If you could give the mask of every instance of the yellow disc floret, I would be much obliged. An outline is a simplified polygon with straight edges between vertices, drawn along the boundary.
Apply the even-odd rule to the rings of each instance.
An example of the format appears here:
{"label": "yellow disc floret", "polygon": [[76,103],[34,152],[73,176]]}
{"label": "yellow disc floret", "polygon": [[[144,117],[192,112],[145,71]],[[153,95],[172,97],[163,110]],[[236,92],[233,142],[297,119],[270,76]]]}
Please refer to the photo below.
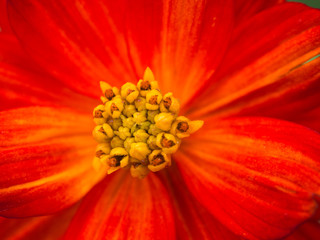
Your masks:
{"label": "yellow disc floret", "polygon": [[103,94],[101,98],[103,104],[98,105],[93,111],[93,119],[96,125],[93,131],[93,135],[98,144],[93,162],[93,166],[97,171],[103,167],[109,174],[121,168],[130,168],[130,172],[132,176],[142,179],[150,172],[156,172],[168,167],[171,165],[171,155],[177,151],[181,143],[181,139],[187,137],[202,127],[204,121],[192,121],[183,116],[178,116],[180,108],[180,103],[178,99],[174,98],[172,93],[162,94],[151,70],[147,68],[144,74],[143,79],[139,80],[137,85],[130,83],[125,84],[119,89],[104,82],[100,82],[100,86]]}

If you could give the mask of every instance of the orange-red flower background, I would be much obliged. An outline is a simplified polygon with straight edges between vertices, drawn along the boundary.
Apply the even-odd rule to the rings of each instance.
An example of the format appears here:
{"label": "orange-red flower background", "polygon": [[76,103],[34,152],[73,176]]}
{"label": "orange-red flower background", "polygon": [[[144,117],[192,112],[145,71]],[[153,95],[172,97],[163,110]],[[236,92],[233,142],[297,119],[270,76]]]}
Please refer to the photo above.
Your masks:
{"label": "orange-red flower background", "polygon": [[[312,59],[320,53],[320,11],[296,3],[284,3],[280,0],[258,1],[227,0],[197,1],[138,1],[36,0],[9,0],[7,8],[1,1],[0,66],[0,133],[0,191],[1,239],[154,239],[291,239],[318,239],[319,229],[318,196],[320,192],[320,109],[320,58]],[[92,126],[91,111],[99,101],[99,81],[105,81],[115,86],[139,80],[147,66],[151,67],[163,92],[173,92],[181,101],[183,114],[192,119],[202,119],[206,123],[200,131],[184,141],[179,151],[173,156],[175,164],[169,169],[157,174],[151,174],[144,180],[132,179],[125,169],[106,177],[104,171],[94,172],[91,163],[95,147],[91,134]]]}

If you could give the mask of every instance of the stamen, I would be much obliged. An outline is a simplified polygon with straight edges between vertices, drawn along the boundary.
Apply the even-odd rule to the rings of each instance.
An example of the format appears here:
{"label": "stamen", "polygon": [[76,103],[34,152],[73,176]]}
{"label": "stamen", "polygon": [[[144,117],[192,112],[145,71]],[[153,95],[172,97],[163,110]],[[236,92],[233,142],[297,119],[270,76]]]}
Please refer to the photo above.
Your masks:
{"label": "stamen", "polygon": [[104,129],[103,128],[102,126],[98,131],[105,134],[106,133]]}
{"label": "stamen", "polygon": [[141,84],[140,89],[143,90],[150,90],[151,89],[151,85],[150,85],[149,81],[142,81]]}
{"label": "stamen", "polygon": [[168,97],[163,100],[164,104],[164,105],[168,110],[170,107],[172,102],[171,98]]}
{"label": "stamen", "polygon": [[112,103],[111,106],[111,113],[115,112],[113,111],[117,111],[120,109],[114,104],[116,103]]}
{"label": "stamen", "polygon": [[105,97],[109,100],[111,100],[115,95],[112,90],[113,89],[107,89],[105,92]]}
{"label": "stamen", "polygon": [[192,121],[182,116],[178,117],[178,113],[180,108],[180,103],[178,99],[174,98],[172,93],[162,94],[151,70],[147,68],[142,79],[136,85],[132,83],[126,83],[119,89],[104,82],[100,82],[100,86],[103,93],[101,99],[103,104],[98,105],[93,111],[93,119],[97,126],[93,129],[93,137],[100,143],[96,149],[93,166],[97,171],[102,168],[106,168],[108,175],[121,168],[130,167],[131,176],[143,179],[150,171],[157,172],[171,165],[171,154],[177,151],[183,138],[198,130],[203,125],[203,121]]}
{"label": "stamen", "polygon": [[165,163],[164,157],[160,154],[159,154],[155,156],[154,157],[151,164],[154,166],[156,166],[162,164],[164,161]]}
{"label": "stamen", "polygon": [[93,117],[98,118],[103,118],[103,114],[102,116],[103,111],[101,110],[96,110],[95,112],[95,116]]}
{"label": "stamen", "polygon": [[163,135],[162,139],[161,144],[164,148],[169,148],[175,145],[173,141],[171,140],[166,139]]}
{"label": "stamen", "polygon": [[114,156],[110,158],[109,157],[108,163],[110,167],[116,167],[120,166],[120,161],[126,156]]}
{"label": "stamen", "polygon": [[149,101],[149,103],[153,105],[157,104],[157,96],[152,96]]}
{"label": "stamen", "polygon": [[96,157],[100,158],[103,154],[104,156],[104,152],[102,150],[98,150],[97,152],[96,150]]}
{"label": "stamen", "polygon": [[182,132],[186,132],[189,128],[189,126],[187,122],[179,122],[177,126],[177,129]]}

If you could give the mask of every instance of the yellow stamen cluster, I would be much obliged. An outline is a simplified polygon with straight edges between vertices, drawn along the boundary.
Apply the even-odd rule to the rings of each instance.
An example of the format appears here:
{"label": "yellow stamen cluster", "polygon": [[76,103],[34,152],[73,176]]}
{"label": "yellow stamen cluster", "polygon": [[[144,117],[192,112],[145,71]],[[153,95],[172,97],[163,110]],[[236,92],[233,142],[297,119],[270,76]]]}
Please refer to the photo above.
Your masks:
{"label": "yellow stamen cluster", "polygon": [[126,83],[119,89],[104,82],[100,82],[101,89],[103,93],[101,99],[103,104],[99,105],[94,109],[93,114],[94,121],[97,125],[93,131],[93,135],[98,144],[93,164],[96,169],[105,168],[109,174],[121,168],[130,167],[132,177],[144,178],[150,171],[155,172],[171,165],[171,154],[177,151],[181,142],[181,138],[187,137],[192,133],[202,127],[204,121],[191,121],[187,118],[183,116],[178,116],[180,105],[179,101],[173,97],[172,93],[162,94],[151,70],[147,68],[142,79],[135,85],[132,83]]}

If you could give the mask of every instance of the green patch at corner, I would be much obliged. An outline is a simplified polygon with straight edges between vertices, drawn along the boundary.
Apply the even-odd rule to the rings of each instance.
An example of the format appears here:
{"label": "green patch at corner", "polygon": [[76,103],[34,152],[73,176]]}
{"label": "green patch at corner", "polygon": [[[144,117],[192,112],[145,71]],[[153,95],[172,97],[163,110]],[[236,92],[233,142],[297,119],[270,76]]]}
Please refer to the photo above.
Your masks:
{"label": "green patch at corner", "polygon": [[320,9],[320,1],[318,0],[288,0],[288,2],[300,2],[305,4],[311,7],[318,8]]}

